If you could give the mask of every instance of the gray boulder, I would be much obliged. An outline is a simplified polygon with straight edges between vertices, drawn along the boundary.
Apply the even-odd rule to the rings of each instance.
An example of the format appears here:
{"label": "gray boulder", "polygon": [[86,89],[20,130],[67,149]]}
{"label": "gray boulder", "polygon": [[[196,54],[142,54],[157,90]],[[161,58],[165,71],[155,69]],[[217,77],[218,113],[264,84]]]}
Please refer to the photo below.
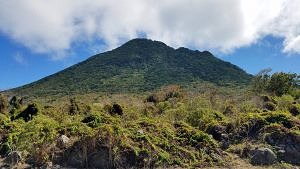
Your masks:
{"label": "gray boulder", "polygon": [[250,155],[250,160],[251,164],[256,165],[269,165],[273,164],[277,161],[277,157],[276,155],[271,149],[267,148],[256,148],[258,149],[251,150]]}
{"label": "gray boulder", "polygon": [[57,146],[60,148],[66,148],[68,144],[70,139],[66,136],[65,135],[61,135],[57,140]]}
{"label": "gray boulder", "polygon": [[113,155],[111,147],[107,144],[105,144],[98,139],[94,138],[87,138],[87,139],[76,141],[72,146],[67,148],[64,154],[64,160],[65,164],[63,164],[67,167],[86,168],[98,168],[100,169],[113,168],[113,159],[112,155]]}
{"label": "gray boulder", "polygon": [[272,133],[271,133],[266,136],[265,140],[268,144],[272,145],[277,152],[278,159],[285,162],[290,163],[294,165],[300,165],[300,135],[294,133],[289,131],[288,129],[282,128],[278,128],[276,129],[272,129]]}

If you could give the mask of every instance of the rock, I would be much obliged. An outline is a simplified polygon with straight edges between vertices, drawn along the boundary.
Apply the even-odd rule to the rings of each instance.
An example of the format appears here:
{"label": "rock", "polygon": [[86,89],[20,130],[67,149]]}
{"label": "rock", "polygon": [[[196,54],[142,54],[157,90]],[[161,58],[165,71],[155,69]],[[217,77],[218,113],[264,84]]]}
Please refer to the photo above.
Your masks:
{"label": "rock", "polygon": [[112,149],[109,145],[104,143],[103,140],[99,140],[98,138],[94,137],[92,138],[88,138],[75,142],[72,146],[67,148],[64,154],[63,164],[67,167],[84,168],[98,168],[102,169],[109,168],[113,168],[113,156]]}
{"label": "rock", "polygon": [[5,162],[9,164],[14,165],[18,163],[22,160],[21,152],[17,151],[11,151],[13,152],[9,153],[5,160]]}
{"label": "rock", "polygon": [[251,150],[250,155],[251,156],[250,159],[251,164],[256,165],[269,165],[273,164],[277,161],[277,157],[276,155],[271,149],[267,148],[257,148],[259,149]]}
{"label": "rock", "polygon": [[86,155],[83,150],[82,147],[77,147],[77,146],[80,146],[80,145],[76,145],[76,146],[76,147],[71,147],[73,148],[72,149],[68,151],[64,157],[68,159],[63,160],[66,161],[67,167],[72,167],[83,168],[85,167]]}
{"label": "rock", "polygon": [[222,138],[223,140],[225,136],[225,138],[229,136],[226,134],[226,126],[216,125],[214,126],[209,129],[208,133],[212,135],[214,139],[218,141],[222,141]]}
{"label": "rock", "polygon": [[112,168],[112,153],[110,147],[104,146],[100,147],[98,147],[97,150],[88,155],[88,159],[87,157],[88,163],[88,167],[93,168],[99,168],[101,169]]}
{"label": "rock", "polygon": [[53,169],[54,167],[52,162],[48,162],[41,168],[48,169]]}
{"label": "rock", "polygon": [[141,129],[140,128],[137,132],[142,135],[143,133],[144,135],[144,131]]}
{"label": "rock", "polygon": [[274,147],[277,151],[278,159],[285,162],[290,163],[294,165],[300,165],[300,137],[298,134],[291,132],[287,129],[282,127],[273,128],[275,127],[268,129],[266,129],[271,131],[271,133],[266,136],[265,139],[266,142]]}
{"label": "rock", "polygon": [[61,135],[57,140],[57,146],[60,148],[66,148],[68,144],[70,139],[66,136],[65,135]]}
{"label": "rock", "polygon": [[285,145],[284,147],[280,147],[282,148],[279,154],[278,155],[280,159],[287,162],[292,164],[296,164],[299,165],[300,163],[300,155],[299,146],[297,146],[293,144],[289,145]]}
{"label": "rock", "polygon": [[83,148],[80,148],[76,150],[75,149],[69,153],[69,157],[67,161],[67,166],[82,168],[86,167],[91,168],[99,168],[103,169],[108,168],[112,168],[112,153],[110,148],[108,147],[104,147],[104,145],[101,149],[101,147],[98,147],[93,150],[92,149],[90,150],[91,151],[85,152]]}
{"label": "rock", "polygon": [[212,135],[214,139],[220,142],[221,146],[222,149],[226,149],[228,148],[230,143],[229,142],[229,136],[226,131],[226,126],[217,125],[215,126],[214,126],[210,129],[209,129],[208,133]]}
{"label": "rock", "polygon": [[[119,168],[147,168],[147,167],[144,166],[151,166],[151,160],[148,152],[144,150],[140,152],[138,153],[140,154],[135,153],[135,151],[131,149],[126,149],[128,150],[123,150],[120,154],[116,163],[114,167]],[[154,167],[149,167],[149,168],[153,168]]]}

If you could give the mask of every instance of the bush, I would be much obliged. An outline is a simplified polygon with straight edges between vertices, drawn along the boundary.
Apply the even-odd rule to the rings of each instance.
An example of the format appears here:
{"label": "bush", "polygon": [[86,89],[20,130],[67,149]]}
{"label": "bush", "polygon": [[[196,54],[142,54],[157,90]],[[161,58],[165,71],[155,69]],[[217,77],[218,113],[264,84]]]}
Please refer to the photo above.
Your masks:
{"label": "bush", "polygon": [[4,95],[0,94],[0,113],[6,113],[8,107],[8,103],[7,99]]}
{"label": "bush", "polygon": [[162,99],[166,101],[172,98],[178,98],[182,97],[182,91],[180,86],[176,85],[170,85],[168,86],[167,86],[161,89],[160,94],[160,95],[164,95],[162,97],[164,98]]}
{"label": "bush", "polygon": [[278,96],[282,96],[282,95],[286,94],[295,87],[298,80],[297,74],[293,74],[280,72],[278,73],[274,73],[270,78],[270,80],[267,89],[270,92],[274,93]]}
{"label": "bush", "polygon": [[193,111],[189,113],[187,117],[187,121],[190,125],[198,128],[204,131],[211,125],[219,121],[223,120],[224,116],[222,113],[209,109],[198,109],[200,110]]}
{"label": "bush", "polygon": [[275,111],[276,109],[276,105],[272,102],[269,101],[269,102],[264,103],[263,108],[270,111]]}
{"label": "bush", "polygon": [[151,95],[146,98],[146,102],[151,102],[155,104],[159,102],[159,98],[154,94]]}
{"label": "bush", "polygon": [[292,96],[288,95],[284,95],[280,97],[278,97],[276,98],[278,109],[278,110],[287,111],[289,110],[292,105],[294,101],[294,98]]}
{"label": "bush", "polygon": [[[9,119],[7,116],[8,115],[0,114],[0,136],[1,134],[1,130],[6,128],[10,120]],[[0,138],[1,140],[1,136]]]}
{"label": "bush", "polygon": [[296,116],[300,114],[300,104],[295,104],[293,105],[292,105],[289,111],[293,116]]}
{"label": "bush", "polygon": [[48,145],[52,143],[58,135],[57,129],[59,128],[59,124],[54,120],[46,116],[42,115],[38,115],[36,118],[26,123],[20,120],[18,120],[14,121],[11,125],[13,126],[9,134],[7,143],[16,150],[21,151],[25,150],[30,152],[31,151],[35,151],[36,148],[43,145],[48,144]]}
{"label": "bush", "polygon": [[70,101],[69,113],[70,115],[74,115],[79,113],[79,107],[76,101],[75,102],[75,98],[71,98]]}
{"label": "bush", "polygon": [[228,107],[227,105],[223,113],[226,115],[232,115],[236,113],[237,112],[236,108],[232,105],[229,105]]}
{"label": "bush", "polygon": [[159,111],[159,113],[163,113],[167,110],[171,108],[171,103],[168,101],[162,101],[164,102],[159,102],[156,106],[158,107]]}
{"label": "bush", "polygon": [[216,144],[212,137],[202,131],[197,130],[185,123],[181,121],[174,124],[175,127],[177,132],[176,132],[178,137],[186,139],[187,143],[191,145],[196,147],[200,144],[210,146],[216,146]]}
{"label": "bush", "polygon": [[31,119],[32,121],[33,116],[36,116],[39,111],[39,110],[36,104],[29,104],[26,109],[17,115],[16,117],[12,116],[12,120],[16,120],[21,118],[26,122],[30,121]]}
{"label": "bush", "polygon": [[116,114],[121,116],[122,114],[123,116],[123,111],[122,107],[118,104],[114,103],[116,104],[111,105],[113,106],[107,105],[104,106],[104,110],[108,113],[112,115],[116,115]]}
{"label": "bush", "polygon": [[70,101],[69,111],[69,115],[84,114],[85,114],[89,113],[91,109],[90,106],[86,105],[86,104],[78,102],[75,98],[71,98]]}
{"label": "bush", "polygon": [[299,87],[299,80],[300,76],[296,74],[280,72],[269,75],[271,71],[271,69],[265,69],[255,76],[252,81],[252,87],[254,92],[260,93],[265,92],[269,92],[278,96],[283,96],[281,95],[287,94],[294,91]]}
{"label": "bush", "polygon": [[166,110],[164,114],[166,118],[170,121],[182,121],[180,120],[185,119],[188,114],[187,107],[186,109],[185,104],[179,102],[178,104],[177,102],[176,108]]}
{"label": "bush", "polygon": [[90,116],[86,116],[82,121],[84,123],[85,123],[90,127],[94,128],[99,127],[102,122],[103,121],[101,117],[97,115],[88,115]]}
{"label": "bush", "polygon": [[270,113],[265,116],[265,120],[270,124],[281,124],[286,127],[289,128],[293,127],[292,126],[290,119],[290,118],[286,113],[282,112],[277,112],[273,113]]}

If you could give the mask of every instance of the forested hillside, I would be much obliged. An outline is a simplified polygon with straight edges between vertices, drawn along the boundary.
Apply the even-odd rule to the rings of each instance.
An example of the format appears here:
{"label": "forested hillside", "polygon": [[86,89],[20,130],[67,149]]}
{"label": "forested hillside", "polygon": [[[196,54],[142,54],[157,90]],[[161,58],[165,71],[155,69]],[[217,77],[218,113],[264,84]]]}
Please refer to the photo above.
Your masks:
{"label": "forested hillside", "polygon": [[202,52],[190,50],[186,48],[173,49],[161,42],[144,39],[135,39],[126,43],[117,49],[96,55],[67,69],[28,85],[11,90],[14,94],[36,96],[78,94],[90,92],[128,93],[133,92],[149,91],[157,89],[165,85],[171,84],[175,84],[188,86],[192,83],[209,82],[222,86],[231,85],[244,85],[250,81],[251,76],[241,69],[231,63],[225,62],[217,58],[207,51]]}

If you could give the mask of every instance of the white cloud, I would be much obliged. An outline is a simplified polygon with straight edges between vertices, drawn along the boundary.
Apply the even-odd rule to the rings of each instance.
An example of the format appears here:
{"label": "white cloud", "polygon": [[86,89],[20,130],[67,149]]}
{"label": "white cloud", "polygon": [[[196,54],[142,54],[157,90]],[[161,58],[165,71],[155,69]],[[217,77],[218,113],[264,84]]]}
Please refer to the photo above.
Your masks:
{"label": "white cloud", "polygon": [[29,48],[35,52],[52,54],[55,59],[64,57],[66,52],[72,50],[72,45],[83,42],[94,46],[98,46],[94,43],[100,39],[105,42],[108,48],[112,48],[127,40],[137,37],[140,32],[146,33],[148,38],[163,41],[170,45],[175,47],[184,46],[190,46],[202,49],[214,49],[223,52],[231,51],[237,48],[254,43],[261,38],[267,35],[282,37],[284,40],[283,52],[291,52],[300,53],[300,10],[297,9],[300,5],[300,0],[183,0],[120,0],[116,1],[108,0],[26,0],[0,0],[0,30],[18,42]]}

